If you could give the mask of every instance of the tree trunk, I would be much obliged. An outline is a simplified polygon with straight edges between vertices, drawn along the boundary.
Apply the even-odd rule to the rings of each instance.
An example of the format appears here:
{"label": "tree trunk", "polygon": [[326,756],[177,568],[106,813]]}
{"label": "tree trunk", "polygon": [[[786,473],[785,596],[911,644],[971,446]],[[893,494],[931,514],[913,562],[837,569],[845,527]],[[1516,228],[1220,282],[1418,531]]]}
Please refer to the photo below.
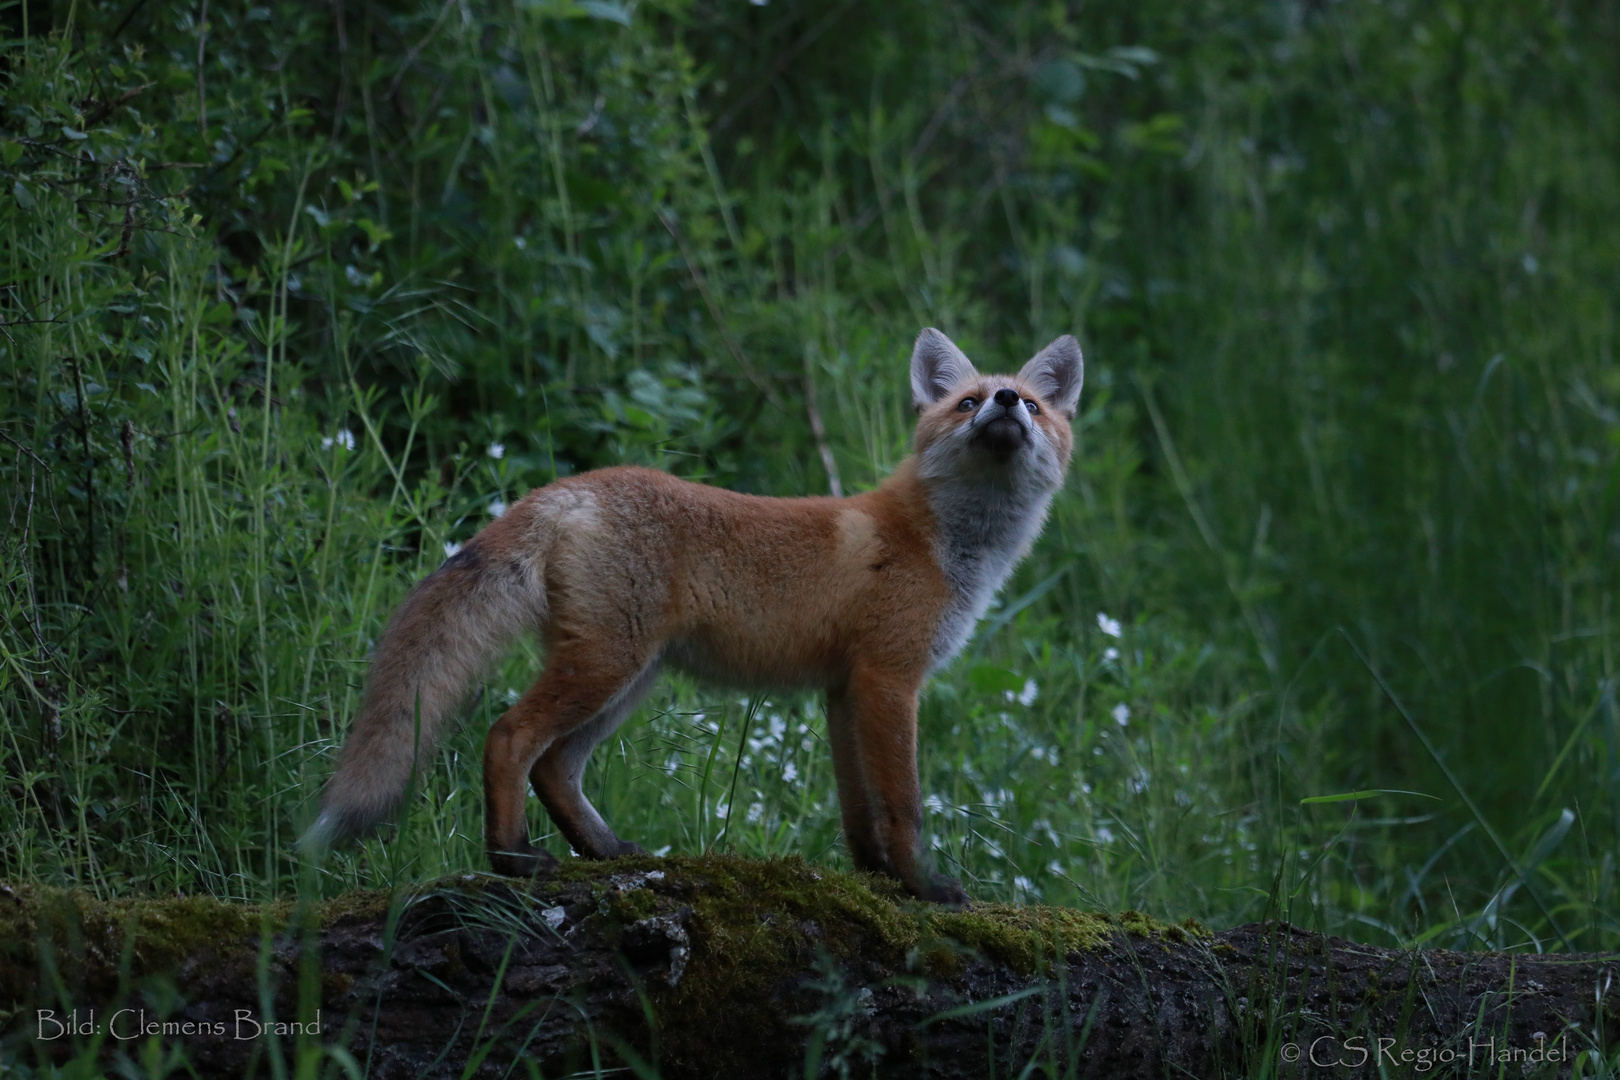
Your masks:
{"label": "tree trunk", "polygon": [[1592,955],[1539,956],[1373,948],[1270,923],[1210,934],[1194,926],[1168,927],[1131,912],[1116,918],[1059,909],[981,905],[961,913],[906,901],[887,882],[816,869],[800,861],[709,857],[571,864],[532,886],[474,874],[400,894],[358,893],[302,908],[290,902],[253,908],[187,898],[99,903],[75,894],[0,885],[0,1001],[9,1013],[6,1053],[17,1062],[151,1053],[148,1041],[180,1048],[200,1076],[273,1075],[276,1055],[291,1069],[299,1054],[349,1054],[370,1077],[528,1076],[530,1064],[548,1078],[624,1064],[668,1078],[847,1076],[952,1077],[1016,1076],[1033,1060],[1036,1075],[1089,1077],[1350,1076],[1560,1076],[1618,1026],[1607,991],[1620,962]]}

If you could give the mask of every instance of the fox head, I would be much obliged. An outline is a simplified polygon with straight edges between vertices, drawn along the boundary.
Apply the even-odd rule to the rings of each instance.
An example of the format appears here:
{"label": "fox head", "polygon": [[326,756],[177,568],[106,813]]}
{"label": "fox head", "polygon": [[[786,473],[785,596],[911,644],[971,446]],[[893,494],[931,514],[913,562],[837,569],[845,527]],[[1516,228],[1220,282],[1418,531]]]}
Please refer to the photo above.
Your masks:
{"label": "fox head", "polygon": [[914,444],[924,478],[971,480],[1046,495],[1061,485],[1074,445],[1071,424],[1078,405],[1083,378],[1083,357],[1074,336],[1062,335],[1026,363],[1017,375],[981,375],[956,345],[940,331],[928,327],[918,336],[911,360],[911,381],[914,404],[920,414]]}

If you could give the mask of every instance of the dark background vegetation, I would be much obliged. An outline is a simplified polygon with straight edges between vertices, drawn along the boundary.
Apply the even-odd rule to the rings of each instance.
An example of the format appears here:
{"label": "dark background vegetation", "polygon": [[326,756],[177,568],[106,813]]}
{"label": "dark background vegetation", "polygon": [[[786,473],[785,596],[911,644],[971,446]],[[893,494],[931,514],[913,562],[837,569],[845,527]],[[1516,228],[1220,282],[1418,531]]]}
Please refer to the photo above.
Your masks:
{"label": "dark background vegetation", "polygon": [[[1233,924],[1273,913],[1363,940],[1477,947],[1615,948],[1620,722],[1616,707],[1620,370],[1616,363],[1620,14],[1603,3],[1091,2],[1087,3],[350,0],[278,3],[59,0],[6,7],[0,118],[0,763],[0,877],[77,883],[104,895],[177,890],[257,899],[292,887],[295,839],[356,700],[368,648],[393,602],[504,503],[560,474],[629,461],[748,491],[797,496],[870,487],[906,452],[906,357],[918,328],[941,326],[984,368],[1012,369],[1058,333],[1078,334],[1088,366],[1075,466],[1045,534],[968,651],[924,699],[922,768],[936,858],[979,896],[1076,904]],[[819,705],[794,698],[746,700],[672,679],[594,762],[589,786],[621,833],[653,849],[788,852],[842,862]],[[328,867],[324,889],[481,868],[477,752],[482,729],[539,664],[531,647],[491,678],[400,832]]]}

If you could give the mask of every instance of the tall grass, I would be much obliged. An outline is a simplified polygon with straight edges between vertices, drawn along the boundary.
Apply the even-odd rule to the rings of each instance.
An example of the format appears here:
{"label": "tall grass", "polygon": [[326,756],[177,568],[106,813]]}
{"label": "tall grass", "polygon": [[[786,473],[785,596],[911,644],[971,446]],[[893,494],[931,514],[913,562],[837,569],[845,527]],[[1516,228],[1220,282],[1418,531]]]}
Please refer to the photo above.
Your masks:
{"label": "tall grass", "polygon": [[[1613,689],[1619,376],[1612,356],[1616,86],[1602,60],[1617,28],[1602,8],[1316,9],[1245,2],[1027,10],[1017,5],[367,4],[191,7],[157,1],[39,11],[6,55],[0,459],[7,513],[0,662],[1,874],[75,882],[103,894],[172,889],[259,898],[291,887],[292,846],[352,711],[370,645],[392,603],[507,502],[562,473],[627,460],[746,490],[792,495],[870,487],[906,453],[906,347],[920,325],[941,325],[988,367],[1011,368],[1059,332],[1080,333],[1089,365],[1074,471],[1044,536],[965,655],[930,684],[921,718],[929,844],[977,896],[1144,909],[1223,924],[1277,913],[1352,937],[1496,947],[1612,947],[1620,744]],[[594,762],[586,788],[621,833],[654,850],[738,849],[843,861],[821,709],[813,699],[741,697],[670,678]],[[398,831],[328,865],[324,890],[482,866],[477,751],[483,729],[539,669],[525,645],[482,688]]]}

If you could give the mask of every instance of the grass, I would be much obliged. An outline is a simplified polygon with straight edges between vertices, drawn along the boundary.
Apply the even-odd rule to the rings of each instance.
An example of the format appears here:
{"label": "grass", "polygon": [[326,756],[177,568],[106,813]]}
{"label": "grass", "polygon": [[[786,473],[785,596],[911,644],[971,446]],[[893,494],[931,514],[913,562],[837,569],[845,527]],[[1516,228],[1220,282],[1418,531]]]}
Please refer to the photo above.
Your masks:
{"label": "grass", "polygon": [[[922,705],[922,778],[934,857],[984,901],[1057,903],[1224,926],[1276,914],[1350,938],[1471,948],[1614,949],[1620,738],[1615,692],[1620,371],[1613,356],[1616,170],[1615,16],[1596,7],[1319,10],[1232,0],[1198,6],[775,5],[746,11],[694,3],[265,6],[150,4],[8,8],[0,192],[0,553],[0,878],[79,886],[104,899],[175,891],[266,902],[298,886],[293,846],[356,702],[369,646],[394,602],[505,503],[560,474],[632,461],[745,490],[788,495],[869,488],[907,449],[904,357],[918,327],[939,324],[989,367],[1013,367],[1057,333],[1077,332],[1090,362],[1074,468],[1043,537],[964,656],[933,680]],[[671,678],[593,763],[586,790],[619,831],[654,851],[789,854],[843,866],[821,706],[808,698],[743,698]],[[332,862],[314,887],[322,895],[481,868],[480,732],[539,669],[524,646],[490,680],[425,780],[402,830]]]}

